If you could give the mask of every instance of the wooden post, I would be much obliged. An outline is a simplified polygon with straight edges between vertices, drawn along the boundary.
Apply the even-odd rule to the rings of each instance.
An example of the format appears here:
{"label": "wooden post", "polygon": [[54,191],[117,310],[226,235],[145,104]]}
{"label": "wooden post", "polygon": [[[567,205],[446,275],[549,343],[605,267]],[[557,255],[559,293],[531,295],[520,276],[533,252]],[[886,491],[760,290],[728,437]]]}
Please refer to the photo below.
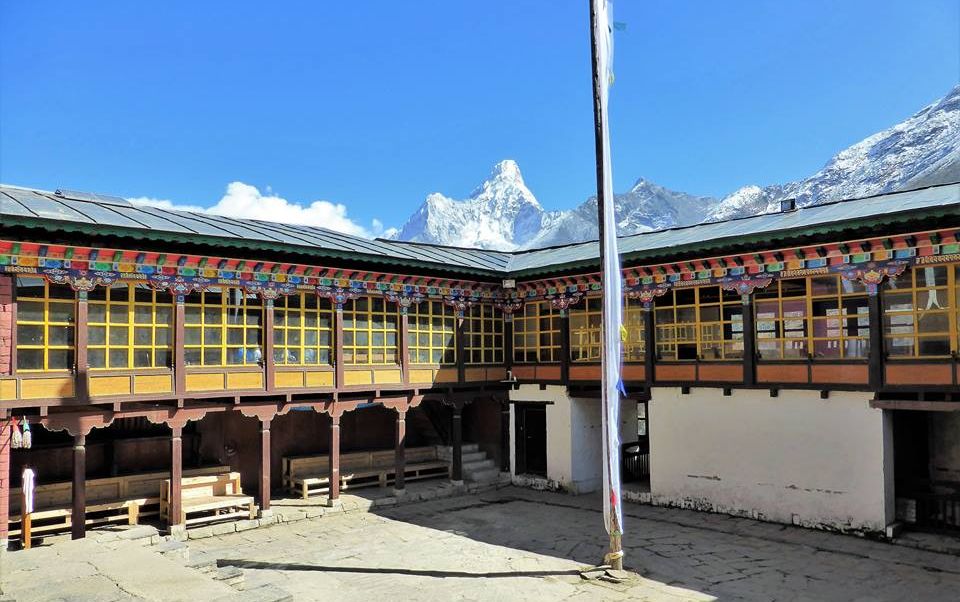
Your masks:
{"label": "wooden post", "polygon": [[183,295],[177,295],[174,310],[174,332],[173,365],[175,385],[175,393],[179,398],[185,394],[186,388],[185,341],[185,308]]}
{"label": "wooden post", "polygon": [[743,338],[743,373],[744,384],[748,386],[756,385],[756,365],[757,361],[755,320],[753,299],[752,294],[741,294],[743,317],[742,315]]}
{"label": "wooden post", "polygon": [[643,304],[643,309],[645,313],[644,330],[644,335],[645,351],[644,356],[645,376],[648,392],[649,393],[655,382],[655,376],[657,354],[656,345],[655,314],[653,302]]}
{"label": "wooden post", "polygon": [[508,371],[512,370],[513,364],[513,327],[512,314],[508,314],[504,313],[503,334],[504,365]]}
{"label": "wooden post", "polygon": [[395,492],[400,493],[405,490],[405,446],[406,428],[405,417],[406,411],[397,410],[396,429],[395,454],[395,479],[394,488]]}
{"label": "wooden post", "polygon": [[335,390],[342,390],[345,384],[344,373],[345,366],[342,353],[343,345],[343,315],[342,306],[337,305],[334,315],[334,347],[335,353],[334,357],[335,377]]}
{"label": "wooden post", "polygon": [[569,382],[569,369],[571,361],[571,352],[569,310],[562,310],[560,313],[560,342],[561,380],[564,384]]}
{"label": "wooden post", "polygon": [[276,365],[274,359],[274,299],[266,299],[264,304],[263,315],[263,355],[262,360],[265,373],[265,383],[267,392],[273,392],[275,388]]}
{"label": "wooden post", "polygon": [[75,328],[75,380],[75,395],[78,400],[89,400],[88,374],[89,367],[88,354],[88,292],[80,291],[77,298]]}
{"label": "wooden post", "polygon": [[182,507],[182,427],[171,427],[172,433],[171,439],[170,496],[168,511],[168,526],[171,531],[184,524],[184,519]]}
{"label": "wooden post", "polygon": [[271,440],[270,431],[271,421],[265,420],[260,422],[260,460],[259,483],[259,502],[261,517],[265,513],[269,513],[271,498]]}
{"label": "wooden post", "polygon": [[340,415],[331,414],[330,438],[328,454],[329,468],[329,487],[328,502],[331,506],[339,499],[340,487]]}
{"label": "wooden post", "polygon": [[458,373],[458,383],[466,383],[465,370],[465,314],[459,311],[456,320],[455,345],[456,365]]}
{"label": "wooden post", "polygon": [[453,405],[451,444],[452,448],[452,460],[451,479],[454,484],[463,484],[462,465],[462,404],[457,403]]}
{"label": "wooden post", "polygon": [[74,437],[73,460],[72,501],[71,524],[71,533],[72,539],[80,539],[85,537],[86,515],[85,474],[86,470],[85,453],[85,435],[81,434]]}
{"label": "wooden post", "polygon": [[9,504],[11,475],[10,474],[10,448],[12,429],[12,421],[9,417],[0,421],[0,556],[7,550],[9,525]]}
{"label": "wooden post", "polygon": [[884,353],[883,318],[881,289],[878,285],[875,294],[868,294],[869,332],[869,342],[868,369],[870,389],[876,392],[883,388],[884,380],[884,366],[885,362]]}
{"label": "wooden post", "polygon": [[403,384],[410,384],[410,366],[411,362],[409,356],[409,317],[406,309],[401,307],[399,319],[399,351],[402,379]]}

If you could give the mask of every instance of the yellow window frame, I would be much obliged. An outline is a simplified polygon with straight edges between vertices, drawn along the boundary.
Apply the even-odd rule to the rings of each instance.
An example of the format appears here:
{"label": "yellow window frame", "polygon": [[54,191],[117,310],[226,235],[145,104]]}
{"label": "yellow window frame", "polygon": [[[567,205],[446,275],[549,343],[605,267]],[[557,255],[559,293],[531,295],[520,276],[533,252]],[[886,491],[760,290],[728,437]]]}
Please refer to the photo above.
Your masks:
{"label": "yellow window frame", "polygon": [[[279,297],[274,303],[274,363],[280,366],[328,366],[332,364],[333,354],[333,326],[334,314],[331,302],[312,293],[299,292],[292,295]],[[307,361],[308,355],[312,355],[315,361]],[[296,305],[291,307],[295,301]]]}
{"label": "yellow window frame", "polygon": [[478,303],[471,307],[465,317],[464,328],[464,344],[465,364],[502,364],[504,360],[504,322],[503,317],[491,303]]}
{"label": "yellow window frame", "polygon": [[[185,301],[184,348],[186,354],[199,350],[199,362],[187,365],[209,367],[230,367],[259,365],[262,360],[262,326],[263,304],[258,298],[239,289],[223,287],[192,294]],[[208,361],[208,352],[216,352],[217,361]],[[191,332],[199,331],[199,339],[191,340]],[[194,312],[201,318],[198,322],[191,321]],[[239,333],[239,342],[230,340],[235,333]],[[235,297],[239,297],[239,303],[232,302]],[[199,297],[199,303],[191,300]],[[239,361],[230,361],[234,357]]]}
{"label": "yellow window frame", "polygon": [[602,311],[602,299],[598,297],[587,297],[579,304],[569,309],[570,353],[572,362],[595,362],[600,361],[602,343],[601,339]]}
{"label": "yellow window frame", "polygon": [[[935,265],[917,265],[894,280],[888,280],[883,287],[883,327],[886,355],[891,360],[918,358],[947,358],[958,351],[957,329],[958,315],[958,275],[960,264],[939,264]],[[939,354],[920,353],[923,341],[946,340],[948,347],[947,353]],[[923,331],[921,327],[924,318],[946,317],[946,330]],[[925,282],[921,283],[921,275],[925,278],[928,270],[944,270],[945,283],[929,285]],[[893,300],[909,295],[910,301],[909,309],[891,309],[890,305]],[[897,340],[909,340],[910,353],[896,353]],[[937,309],[921,309],[925,295],[927,305],[932,302],[937,304]],[[899,333],[892,330],[899,327]],[[942,298],[944,305],[940,305]]]}
{"label": "yellow window frame", "polygon": [[408,311],[408,356],[411,364],[451,365],[456,363],[456,324],[457,318],[454,308],[445,304],[441,301],[432,301],[428,300],[411,306]]}
{"label": "yellow window frame", "polygon": [[[18,331],[16,348],[17,352],[17,373],[60,372],[72,370],[75,366],[75,344],[76,296],[68,285],[51,284],[42,277],[17,276],[16,298],[18,306],[16,324]],[[44,283],[42,297],[21,295],[22,280],[33,280]],[[42,368],[22,368],[23,351],[40,351],[42,356]],[[27,344],[22,341],[26,339],[19,332],[21,327],[34,328],[41,328],[42,344]],[[69,344],[51,344],[51,334],[55,328],[67,328]],[[67,366],[51,367],[51,352],[66,352]],[[61,309],[69,306],[69,317],[66,321],[53,319],[51,308]],[[40,320],[24,319],[31,304],[37,304],[42,316]],[[51,287],[61,287],[61,291],[70,291],[72,298],[51,296]]]}
{"label": "yellow window frame", "polygon": [[[156,291],[141,283],[122,282],[91,292],[88,301],[88,363],[93,370],[169,368],[173,346],[173,297],[168,293]],[[137,301],[137,290],[150,293],[150,301]],[[114,300],[115,290],[126,288],[126,299]],[[149,334],[149,343],[137,343],[137,332]],[[112,332],[124,333],[125,341],[113,343]],[[122,307],[127,318],[122,321],[113,318]],[[158,320],[159,309],[166,310],[166,321]],[[137,362],[144,351],[148,354],[149,362]],[[157,361],[158,352],[166,352],[166,360],[162,362]],[[166,344],[157,344],[158,338],[163,339],[165,334]],[[103,336],[102,340],[97,334],[101,328]],[[169,301],[158,301],[166,295]],[[102,353],[102,364],[97,358]],[[137,311],[146,309],[141,316]],[[113,361],[121,356],[123,361]]]}
{"label": "yellow window frame", "polygon": [[[561,341],[560,314],[559,310],[554,309],[548,301],[525,303],[522,314],[514,317],[514,360],[519,363],[557,363],[561,361]],[[548,324],[549,328],[541,328],[544,322]]]}
{"label": "yellow window frame", "polygon": [[354,300],[348,300],[343,307],[343,335],[342,356],[345,365],[398,365],[399,313],[396,308],[390,309],[391,304],[381,297],[364,296]]}
{"label": "yellow window frame", "polygon": [[638,362],[645,360],[645,346],[646,342],[645,331],[645,326],[649,311],[643,308],[643,302],[638,299],[626,298],[624,312],[624,322],[627,332],[627,337],[623,344],[624,361],[631,362]]}

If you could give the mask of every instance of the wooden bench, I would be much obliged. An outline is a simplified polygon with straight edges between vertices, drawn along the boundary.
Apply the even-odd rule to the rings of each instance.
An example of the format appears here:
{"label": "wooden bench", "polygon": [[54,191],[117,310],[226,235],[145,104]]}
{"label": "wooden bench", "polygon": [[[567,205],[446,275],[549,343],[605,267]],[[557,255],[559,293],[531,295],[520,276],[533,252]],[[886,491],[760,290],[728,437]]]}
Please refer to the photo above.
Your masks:
{"label": "wooden bench", "polygon": [[[159,515],[161,483],[169,476],[169,470],[160,472],[140,473],[105,478],[88,479],[85,486],[86,502],[86,525],[92,526],[114,523],[138,524],[141,517]],[[40,534],[69,530],[72,525],[72,481],[40,484],[34,487],[34,511],[31,515],[31,534]],[[10,491],[10,516],[9,537],[21,536],[22,512],[21,505],[22,489],[16,488]],[[230,473],[230,466],[210,466],[183,470],[189,476]]]}
{"label": "wooden bench", "polygon": [[[240,518],[256,519],[257,509],[253,496],[243,495],[238,471],[225,474],[197,476],[181,479],[181,517],[179,523],[187,526],[208,522]],[[163,483],[160,500],[160,520],[169,520],[169,513],[171,490],[171,481],[167,478]]]}
{"label": "wooden bench", "polygon": [[[370,486],[385,487],[394,482],[396,476],[395,449],[340,454],[341,490]],[[329,493],[329,459],[328,455],[285,456],[282,461],[282,472],[283,488],[305,499],[311,495]],[[404,478],[408,480],[442,477],[449,477],[450,467],[448,462],[438,459],[436,447],[406,448]]]}

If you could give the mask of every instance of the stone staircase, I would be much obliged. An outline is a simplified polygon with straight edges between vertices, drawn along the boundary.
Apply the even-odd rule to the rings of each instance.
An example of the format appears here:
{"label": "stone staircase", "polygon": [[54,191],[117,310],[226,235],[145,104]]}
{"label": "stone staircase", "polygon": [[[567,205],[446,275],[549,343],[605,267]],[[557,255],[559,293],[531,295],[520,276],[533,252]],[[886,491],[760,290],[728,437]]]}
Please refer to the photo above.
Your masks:
{"label": "stone staircase", "polygon": [[[488,458],[486,452],[480,450],[477,443],[464,443],[462,447],[463,477],[465,482],[470,482],[482,484],[489,484],[498,483],[500,476],[500,472],[494,461]],[[452,461],[452,448],[448,446],[438,446],[438,458],[448,461]]]}

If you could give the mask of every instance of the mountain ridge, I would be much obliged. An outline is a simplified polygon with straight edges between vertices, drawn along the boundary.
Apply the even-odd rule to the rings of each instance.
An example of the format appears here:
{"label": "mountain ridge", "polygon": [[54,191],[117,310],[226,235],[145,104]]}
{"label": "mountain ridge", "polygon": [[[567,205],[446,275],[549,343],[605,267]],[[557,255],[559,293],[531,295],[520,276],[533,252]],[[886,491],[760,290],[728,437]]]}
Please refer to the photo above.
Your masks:
{"label": "mountain ridge", "polygon": [[[944,96],[898,124],[874,134],[837,153],[817,172],[803,180],[766,186],[746,185],[720,199],[672,190],[640,177],[628,192],[614,194],[618,235],[624,235],[776,211],[781,200],[793,197],[800,207],[847,198],[854,198],[960,180],[960,84]],[[392,238],[452,246],[465,246],[496,250],[523,250],[597,239],[597,199],[593,195],[572,210],[546,211],[524,182],[517,161],[507,159],[495,165],[489,177],[478,185],[465,200],[457,200],[432,192]]]}

